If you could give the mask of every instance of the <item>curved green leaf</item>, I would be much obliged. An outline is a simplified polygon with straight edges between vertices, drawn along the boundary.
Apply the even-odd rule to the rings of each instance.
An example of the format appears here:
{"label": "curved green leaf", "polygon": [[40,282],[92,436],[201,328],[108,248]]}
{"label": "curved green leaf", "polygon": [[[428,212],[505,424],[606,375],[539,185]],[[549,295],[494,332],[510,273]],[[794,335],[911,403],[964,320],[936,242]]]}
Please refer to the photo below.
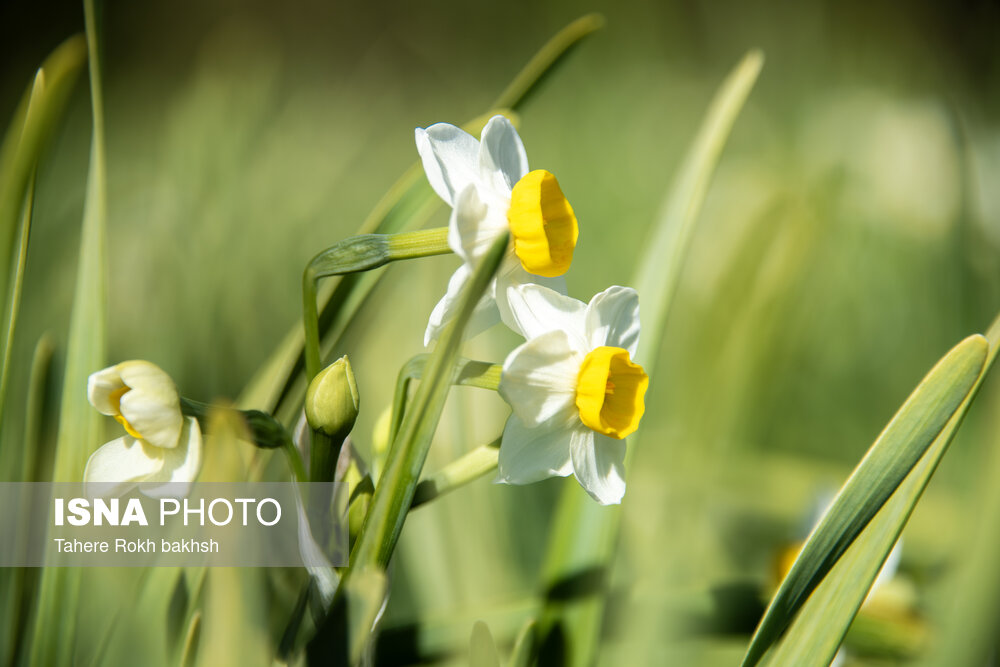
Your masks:
{"label": "curved green leaf", "polygon": [[[829,664],[852,620],[972,400],[988,358],[991,345],[979,334],[966,338],[941,359],[914,390],[860,462],[806,542],[760,622],[743,661],[745,667],[755,665],[805,605],[807,610],[776,656],[778,664]],[[828,583],[823,580],[830,572],[833,576]],[[865,539],[855,542],[865,532]]]}

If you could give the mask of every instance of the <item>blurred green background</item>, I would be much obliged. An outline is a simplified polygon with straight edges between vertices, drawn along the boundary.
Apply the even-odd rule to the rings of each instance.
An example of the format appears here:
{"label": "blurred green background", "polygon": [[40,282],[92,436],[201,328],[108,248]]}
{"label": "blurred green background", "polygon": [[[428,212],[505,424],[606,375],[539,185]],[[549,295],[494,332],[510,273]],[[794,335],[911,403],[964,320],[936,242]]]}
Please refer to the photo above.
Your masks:
{"label": "blurred green background", "polygon": [[[569,293],[584,300],[610,284],[628,284],[670,182],[720,80],[749,48],[764,50],[764,71],[732,134],[708,195],[652,382],[642,444],[632,468],[601,661],[614,665],[642,645],[644,660],[731,664],[741,656],[781,548],[803,536],[818,498],[835,490],[928,367],[962,336],[984,329],[1000,308],[1000,52],[995,39],[1000,9],[994,2],[742,2],[662,3],[629,0],[613,3],[106,2],[102,14],[108,165],[109,361],[145,358],[168,370],[186,397],[233,399],[300,315],[300,271],[314,253],[351,234],[390,185],[417,159],[412,128],[440,121],[460,123],[480,114],[538,47],[579,13],[600,10],[607,27],[583,43],[524,106],[520,129],[532,166],[555,172],[582,225]],[[484,480],[417,512],[407,521],[386,619],[386,660],[463,660],[472,621],[485,618],[502,646],[508,646],[535,591],[560,480],[525,488],[495,486]],[[874,665],[929,650],[955,604],[955,589],[984,498],[998,478],[996,396],[988,385],[908,528],[902,571],[917,592],[902,624],[919,618],[918,629],[895,642],[891,624],[859,639],[848,659]],[[44,331],[64,341],[72,294],[90,138],[90,100],[82,83],[40,172],[12,394],[26,383],[32,346]],[[367,452],[373,424],[391,399],[397,369],[421,347],[423,326],[458,262],[450,256],[393,266],[337,353],[350,353],[363,397],[356,444]],[[41,59],[84,23],[79,4],[15,2],[0,7],[0,116],[7,119]],[[456,389],[427,466],[432,470],[499,433],[507,411],[496,395]],[[517,339],[497,329],[472,342],[470,356],[500,361]],[[138,623],[122,646],[146,641]],[[106,613],[129,600],[92,601]]]}

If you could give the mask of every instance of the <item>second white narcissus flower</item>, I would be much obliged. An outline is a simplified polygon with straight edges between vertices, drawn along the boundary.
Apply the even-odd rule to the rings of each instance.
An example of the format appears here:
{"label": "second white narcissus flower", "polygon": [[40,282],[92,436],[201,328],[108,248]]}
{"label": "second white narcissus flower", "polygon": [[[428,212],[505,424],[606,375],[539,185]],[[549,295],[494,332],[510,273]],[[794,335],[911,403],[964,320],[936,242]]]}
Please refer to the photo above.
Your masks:
{"label": "second white narcissus flower", "polygon": [[[200,470],[202,440],[198,421],[193,417],[184,417],[181,411],[179,395],[171,378],[159,367],[147,361],[136,360],[124,362],[91,374],[88,381],[88,398],[92,405],[103,414],[111,416],[123,426],[127,435],[108,442],[91,455],[84,473],[84,481],[88,483],[104,483],[107,494],[122,494],[138,483],[188,483],[194,480]],[[142,487],[146,495],[157,495],[156,485]]]}
{"label": "second white narcissus flower", "polygon": [[448,245],[464,262],[450,279],[446,294],[433,309],[425,334],[425,345],[438,337],[458,306],[458,297],[479,261],[499,235],[507,231],[511,233],[511,245],[495,279],[476,308],[467,330],[471,334],[484,330],[501,319],[511,327],[506,295],[508,287],[526,283],[544,284],[565,294],[565,284],[561,277],[569,269],[578,236],[577,220],[555,177],[546,170],[529,171],[527,157],[521,140],[510,121],[498,115],[490,119],[478,140],[456,126],[445,123],[415,129],[416,144],[429,182],[437,194],[452,207],[448,236]]}
{"label": "second white narcissus flower", "polygon": [[552,476],[574,475],[586,491],[601,504],[619,503],[625,492],[624,469],[625,437],[635,431],[643,414],[648,377],[642,367],[633,362],[639,335],[638,295],[633,289],[615,286],[598,294],[587,304],[536,285],[525,285],[510,289],[509,300],[515,328],[528,340],[509,354],[504,363],[498,391],[514,410],[504,429],[499,455],[498,481],[519,484],[530,483]]}

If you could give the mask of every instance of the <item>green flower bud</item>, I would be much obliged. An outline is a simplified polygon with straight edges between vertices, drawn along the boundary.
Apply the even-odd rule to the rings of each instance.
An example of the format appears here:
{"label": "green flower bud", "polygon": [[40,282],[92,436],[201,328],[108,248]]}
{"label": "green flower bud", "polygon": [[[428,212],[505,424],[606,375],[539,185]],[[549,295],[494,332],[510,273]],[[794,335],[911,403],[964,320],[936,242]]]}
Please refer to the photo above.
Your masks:
{"label": "green flower bud", "polygon": [[336,438],[345,438],[353,427],[358,415],[360,401],[354,374],[347,356],[344,356],[317,374],[308,387],[305,402],[306,417],[311,428]]}

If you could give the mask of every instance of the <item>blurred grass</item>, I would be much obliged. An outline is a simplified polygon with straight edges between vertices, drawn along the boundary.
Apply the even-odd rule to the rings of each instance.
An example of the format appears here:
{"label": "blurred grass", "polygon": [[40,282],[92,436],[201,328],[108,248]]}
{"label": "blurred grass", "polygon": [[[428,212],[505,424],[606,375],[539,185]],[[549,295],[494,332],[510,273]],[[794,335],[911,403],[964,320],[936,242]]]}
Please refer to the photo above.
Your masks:
{"label": "blurred grass", "polygon": [[[813,2],[661,4],[628,1],[603,6],[608,27],[575,53],[524,107],[521,129],[532,166],[556,173],[582,224],[570,292],[580,298],[630,278],[663,195],[663,174],[674,172],[723,73],[749,47],[762,47],[769,64],[729,143],[707,197],[653,377],[641,451],[636,452],[611,582],[612,604],[598,656],[600,664],[616,664],[648,645],[653,663],[734,664],[742,655],[770,575],[773,554],[792,537],[818,492],[839,485],[910,388],[955,339],[984,328],[1000,305],[1000,135],[993,5]],[[415,156],[412,127],[473,117],[487,106],[528,55],[578,12],[572,3],[463,5],[437,0],[417,6],[396,3],[374,10],[307,1],[292,10],[262,2],[108,5],[105,16],[109,288],[108,359],[147,358],[161,365],[194,398],[235,397],[299,315],[298,277],[309,256],[349,234]],[[512,489],[481,481],[435,501],[409,518],[391,576],[393,594],[382,625],[396,653],[465,664],[474,620],[486,619],[503,659],[533,608],[532,597],[561,481]],[[35,210],[8,409],[23,415],[34,344],[45,330],[57,332],[57,368],[64,360],[90,140],[89,98],[81,85],[37,179]],[[996,399],[983,395],[909,523],[903,568],[918,581],[922,609],[939,633],[956,602],[953,583],[969,558],[980,497],[967,480],[983,478],[997,448],[997,423],[982,414]],[[391,267],[345,337],[364,400],[355,440],[365,453],[375,420],[391,399],[397,368],[419,351],[423,324],[457,262],[444,258]],[[42,57],[84,21],[77,3],[40,10],[20,6],[0,8],[0,111],[5,122]],[[500,432],[506,408],[487,392],[456,388],[426,466],[433,471]],[[128,606],[113,586],[94,592],[81,634],[118,617],[128,647],[146,646],[160,628],[119,612]],[[628,618],[680,604],[699,613],[680,634],[632,632]],[[667,516],[682,515],[695,529],[682,539],[642,524],[650,497]],[[472,343],[464,356],[499,361],[517,340],[497,330]],[[664,549],[681,562],[669,587],[652,586]],[[205,615],[198,641],[210,655],[222,648]],[[38,435],[51,446],[51,423]]]}

